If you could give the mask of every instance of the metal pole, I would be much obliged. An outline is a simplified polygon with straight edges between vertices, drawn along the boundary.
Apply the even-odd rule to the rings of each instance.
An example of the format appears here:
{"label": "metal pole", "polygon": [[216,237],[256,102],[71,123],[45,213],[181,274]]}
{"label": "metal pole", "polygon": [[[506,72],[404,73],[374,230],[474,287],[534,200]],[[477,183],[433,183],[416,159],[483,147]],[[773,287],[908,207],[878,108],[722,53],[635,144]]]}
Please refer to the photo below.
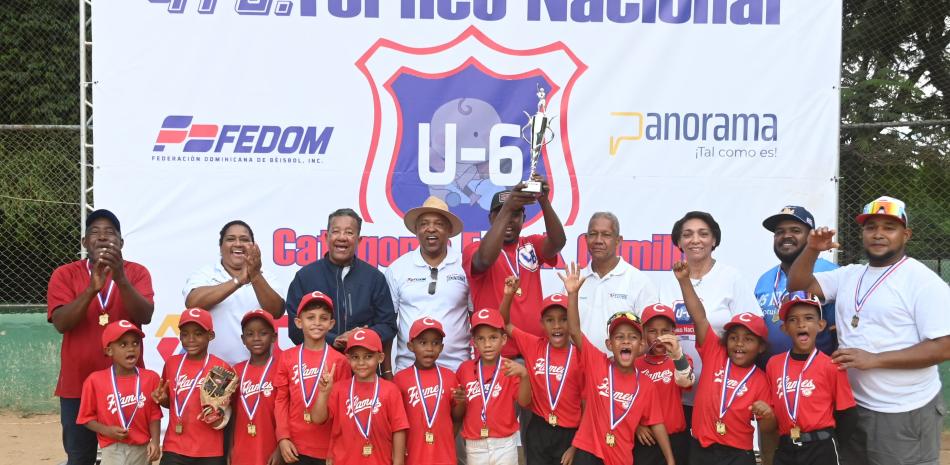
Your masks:
{"label": "metal pole", "polygon": [[[79,8],[79,45],[80,49],[79,60],[79,81],[80,113],[79,117],[80,145],[80,220],[80,240],[85,234],[85,223],[88,209],[87,196],[88,185],[87,170],[88,163],[87,154],[87,100],[86,96],[87,76],[87,42],[86,25],[87,21],[86,6],[86,0],[78,0]],[[86,249],[80,245],[80,258],[86,258]]]}

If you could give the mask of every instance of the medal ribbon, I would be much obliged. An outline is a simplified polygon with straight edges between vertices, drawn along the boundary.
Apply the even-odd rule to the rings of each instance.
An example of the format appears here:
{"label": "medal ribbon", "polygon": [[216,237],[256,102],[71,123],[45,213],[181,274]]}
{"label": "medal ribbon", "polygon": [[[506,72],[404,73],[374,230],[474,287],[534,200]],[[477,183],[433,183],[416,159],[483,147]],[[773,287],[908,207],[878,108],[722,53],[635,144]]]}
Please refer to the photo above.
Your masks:
{"label": "medal ribbon", "polygon": [[303,353],[304,349],[302,343],[298,350],[298,364],[299,384],[303,401],[305,405],[305,408],[309,409],[315,397],[320,379],[322,376],[329,351],[329,347],[325,346],[321,362],[317,373],[315,382],[309,394],[306,392],[304,374]]}
{"label": "medal ribbon", "polygon": [[177,418],[181,421],[183,412],[198,383],[199,379],[206,369],[210,359],[210,353],[207,353],[202,367],[196,375],[189,389],[183,402],[179,403],[178,399],[177,384],[187,355],[183,355],[176,372],[175,378],[176,386],[174,394],[174,406]]}
{"label": "medal ribbon", "polygon": [[640,387],[639,378],[640,374],[639,370],[634,369],[637,383],[637,387],[631,400],[621,416],[615,420],[614,397],[614,371],[612,363],[609,367],[608,376],[609,411],[610,428],[612,432],[623,420],[628,414],[632,408],[639,393]]}
{"label": "medal ribbon", "polygon": [[793,425],[797,425],[797,416],[799,405],[802,378],[805,372],[811,365],[814,361],[818,352],[816,347],[807,360],[798,376],[797,382],[795,386],[794,395],[794,407],[789,407],[788,394],[786,387],[789,361],[791,351],[786,353],[783,369],[782,378],[783,400],[790,419]]}
{"label": "medal ribbon", "polygon": [[[114,288],[114,281],[110,278],[108,288],[104,297],[103,297],[101,289],[97,294],[97,298],[99,302],[102,313],[106,313],[106,309],[111,298],[112,293]],[[87,269],[89,273],[91,279],[92,273],[92,268],[90,263],[88,259],[86,261]]]}
{"label": "medal ribbon", "polygon": [[139,399],[141,395],[141,380],[138,368],[134,367],[136,376],[135,393],[135,402],[133,411],[128,420],[126,422],[122,406],[122,397],[118,387],[115,366],[113,365],[111,372],[111,379],[113,391],[113,395],[116,403],[117,414],[124,429],[128,430],[138,410]]}
{"label": "medal ribbon", "polygon": [[755,367],[750,367],[750,368],[744,378],[739,382],[729,398],[728,403],[726,400],[727,385],[730,378],[731,367],[732,367],[731,359],[727,358],[722,385],[719,413],[719,419],[722,420],[725,414],[733,403],[737,395],[750,378],[755,371]]}
{"label": "medal ribbon", "polygon": [[859,298],[860,290],[862,286],[863,280],[870,266],[866,265],[865,269],[860,278],[857,286],[855,290],[855,314],[859,313],[870,296],[884,281],[888,277],[901,265],[909,259],[906,255],[899,261],[889,266],[881,276],[876,280],[865,294]]}
{"label": "medal ribbon", "polygon": [[783,272],[780,266],[776,273],[776,277],[773,286],[772,296],[773,300],[772,303],[775,308],[776,306],[776,312],[778,312],[778,309],[781,305],[781,295],[779,295],[778,290],[779,285]]}
{"label": "medal ribbon", "polygon": [[517,259],[518,252],[518,248],[516,245],[515,252],[515,262],[513,266],[511,260],[508,256],[506,251],[502,247],[501,254],[505,259],[507,265],[513,274],[520,279],[520,263]]}
{"label": "medal ribbon", "polygon": [[419,392],[421,404],[426,421],[427,428],[431,430],[437,415],[442,396],[442,392],[443,380],[441,372],[438,366],[434,367],[438,377],[438,386],[435,406],[430,416],[429,410],[428,410],[421,380],[417,367],[413,365],[414,372],[417,391]]}
{"label": "medal ribbon", "polygon": [[568,344],[568,352],[561,380],[556,393],[552,398],[549,369],[550,363],[550,354],[551,344],[548,343],[545,350],[544,371],[547,397],[552,415],[555,410],[561,396],[562,391],[566,382],[574,347],[573,344]]}
{"label": "medal ribbon", "polygon": [[353,417],[359,431],[364,438],[368,441],[371,430],[371,426],[373,415],[373,410],[375,407],[378,400],[379,390],[379,377],[376,376],[373,398],[369,408],[368,419],[365,428],[359,419],[358,414],[355,409],[356,400],[354,398],[354,389],[356,380],[356,376],[352,376],[351,381],[349,395],[351,406],[353,409]]}
{"label": "medal ribbon", "polygon": [[[253,408],[249,408],[244,392],[242,391],[239,397],[244,409],[248,416],[249,421],[252,423],[258,408],[262,392],[262,385],[268,374],[274,358],[272,354],[265,367],[258,383],[259,389],[254,403]],[[243,368],[240,380],[242,386],[243,386],[248,366],[250,366],[250,359]]]}
{"label": "medal ribbon", "polygon": [[482,364],[482,360],[480,358],[477,366],[480,395],[483,401],[483,404],[481,408],[481,417],[483,424],[487,424],[487,407],[498,380],[502,359],[500,356],[496,363],[496,367],[491,384],[486,394],[484,387]]}

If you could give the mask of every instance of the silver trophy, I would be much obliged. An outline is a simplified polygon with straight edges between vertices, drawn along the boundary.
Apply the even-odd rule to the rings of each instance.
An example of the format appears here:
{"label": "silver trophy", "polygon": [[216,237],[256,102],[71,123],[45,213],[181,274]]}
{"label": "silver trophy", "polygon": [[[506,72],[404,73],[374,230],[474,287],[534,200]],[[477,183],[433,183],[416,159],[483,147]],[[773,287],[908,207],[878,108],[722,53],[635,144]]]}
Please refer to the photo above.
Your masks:
{"label": "silver trophy", "polygon": [[[534,115],[524,112],[528,119],[528,123],[522,127],[522,136],[524,140],[530,144],[531,156],[531,160],[530,171],[528,177],[524,182],[523,192],[540,193],[542,183],[533,179],[537,172],[537,165],[541,157],[542,148],[553,140],[555,136],[554,131],[548,126],[555,117],[549,117],[546,113],[546,94],[544,88],[538,85],[536,94],[539,98],[537,111]],[[525,134],[526,129],[531,133]]]}

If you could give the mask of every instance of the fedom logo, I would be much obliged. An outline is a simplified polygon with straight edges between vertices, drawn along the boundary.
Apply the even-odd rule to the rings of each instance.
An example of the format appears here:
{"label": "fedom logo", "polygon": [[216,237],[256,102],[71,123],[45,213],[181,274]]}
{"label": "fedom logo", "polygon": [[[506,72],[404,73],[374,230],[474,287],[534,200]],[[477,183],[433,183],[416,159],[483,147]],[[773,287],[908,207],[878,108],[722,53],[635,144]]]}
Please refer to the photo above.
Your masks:
{"label": "fedom logo", "polygon": [[183,144],[181,151],[185,153],[204,153],[267,154],[272,153],[310,155],[325,153],[331,138],[334,127],[329,126],[321,128],[310,126],[287,126],[252,124],[193,124],[194,116],[182,115],[170,115],[164,119],[153,147],[153,152],[164,152],[169,145]]}

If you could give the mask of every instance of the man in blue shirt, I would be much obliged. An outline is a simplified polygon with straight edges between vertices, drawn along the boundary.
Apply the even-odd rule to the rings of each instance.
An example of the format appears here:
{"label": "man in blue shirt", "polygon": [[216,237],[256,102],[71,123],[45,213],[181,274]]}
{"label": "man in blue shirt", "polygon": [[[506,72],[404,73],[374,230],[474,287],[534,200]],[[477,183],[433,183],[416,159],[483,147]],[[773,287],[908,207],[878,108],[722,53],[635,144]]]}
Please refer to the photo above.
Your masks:
{"label": "man in blue shirt", "polygon": [[[773,249],[781,264],[766,271],[757,282],[754,292],[768,327],[768,347],[756,363],[764,369],[766,363],[772,355],[783,353],[791,349],[792,343],[791,338],[779,329],[782,323],[778,316],[781,299],[786,292],[787,272],[794,261],[805,248],[809,232],[814,228],[814,219],[812,213],[800,206],[785,206],[780,212],[763,220],[763,226],[774,234]],[[817,335],[816,345],[818,349],[829,355],[836,350],[838,345],[835,329],[835,312],[833,303],[822,306],[822,316],[827,322],[826,329]],[[815,272],[831,270],[838,266],[819,257],[814,268]]]}

